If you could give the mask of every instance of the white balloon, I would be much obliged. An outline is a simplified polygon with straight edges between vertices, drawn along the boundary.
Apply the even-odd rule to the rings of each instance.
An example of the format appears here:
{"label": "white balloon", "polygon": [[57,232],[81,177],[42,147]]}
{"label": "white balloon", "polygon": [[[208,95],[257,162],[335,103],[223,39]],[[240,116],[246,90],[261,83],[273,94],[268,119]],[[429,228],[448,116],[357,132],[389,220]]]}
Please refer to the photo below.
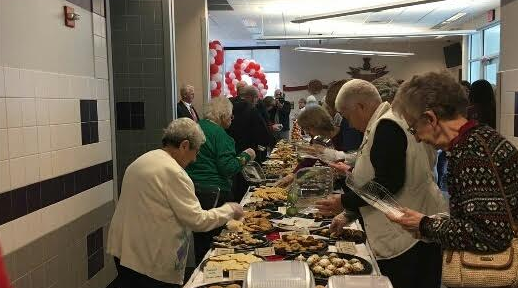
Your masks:
{"label": "white balloon", "polygon": [[210,80],[210,86],[211,90],[213,90],[217,88],[217,85],[216,81],[212,80],[211,82]]}
{"label": "white balloon", "polygon": [[260,83],[259,82],[258,87],[260,90],[263,90],[264,86],[264,84]]}
{"label": "white balloon", "polygon": [[266,95],[267,94],[267,90],[266,89],[262,89],[261,92],[262,95]]}
{"label": "white balloon", "polygon": [[215,64],[215,58],[211,57],[210,60],[210,64]]}
{"label": "white balloon", "polygon": [[248,66],[249,62],[250,64],[250,60],[247,59],[242,62],[245,64],[245,67]]}
{"label": "white balloon", "polygon": [[232,83],[234,86],[238,84],[239,82],[239,80],[235,79],[234,80],[233,78]]}
{"label": "white balloon", "polygon": [[215,49],[219,51],[223,50],[223,48],[220,44],[216,44]]}
{"label": "white balloon", "polygon": [[217,54],[217,51],[214,49],[210,49],[210,53],[214,58]]}
{"label": "white balloon", "polygon": [[254,59],[250,59],[249,62],[251,63],[255,63],[255,60]]}
{"label": "white balloon", "polygon": [[232,72],[230,73],[229,74],[229,78],[231,79],[235,79],[236,77],[236,75]]}
{"label": "white balloon", "polygon": [[254,75],[256,71],[254,70],[256,69],[251,69],[249,74],[252,75]]}
{"label": "white balloon", "polygon": [[243,61],[243,63],[241,63],[240,67],[241,65],[241,70],[243,70],[247,67],[247,63],[246,65]]}
{"label": "white balloon", "polygon": [[221,74],[218,73],[216,74],[211,75],[211,80],[218,82],[219,82],[223,79],[222,78]]}

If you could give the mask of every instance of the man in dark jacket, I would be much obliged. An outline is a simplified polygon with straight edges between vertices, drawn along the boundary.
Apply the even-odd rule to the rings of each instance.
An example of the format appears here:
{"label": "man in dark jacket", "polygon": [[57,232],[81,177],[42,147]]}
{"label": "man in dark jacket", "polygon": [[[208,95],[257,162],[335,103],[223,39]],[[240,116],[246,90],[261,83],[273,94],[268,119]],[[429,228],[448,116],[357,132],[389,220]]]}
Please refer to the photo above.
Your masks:
{"label": "man in dark jacket", "polygon": [[194,99],[194,87],[190,85],[180,87],[180,91],[181,101],[177,103],[177,118],[181,118],[186,117],[191,119],[196,122],[198,122],[199,118],[199,117],[196,111],[192,105],[192,103]]}
{"label": "man in dark jacket", "polygon": [[[259,146],[266,147],[275,145],[275,141],[273,136],[270,132],[265,121],[256,106],[258,99],[259,91],[253,86],[247,86],[240,89],[238,96],[232,99],[233,105],[233,113],[234,119],[231,125],[227,131],[230,136],[234,139],[237,154],[248,148],[258,152],[265,149],[260,149]],[[240,200],[246,191],[247,184],[240,173],[235,178],[233,186],[233,193],[236,201]],[[261,162],[265,160],[265,156],[260,157],[261,153],[257,153],[256,161]]]}
{"label": "man in dark jacket", "polygon": [[276,121],[274,122],[281,124],[282,128],[280,132],[280,138],[288,140],[289,139],[290,123],[291,103],[285,100],[285,96],[281,89],[277,89],[274,94],[275,100],[275,107],[272,112]]}

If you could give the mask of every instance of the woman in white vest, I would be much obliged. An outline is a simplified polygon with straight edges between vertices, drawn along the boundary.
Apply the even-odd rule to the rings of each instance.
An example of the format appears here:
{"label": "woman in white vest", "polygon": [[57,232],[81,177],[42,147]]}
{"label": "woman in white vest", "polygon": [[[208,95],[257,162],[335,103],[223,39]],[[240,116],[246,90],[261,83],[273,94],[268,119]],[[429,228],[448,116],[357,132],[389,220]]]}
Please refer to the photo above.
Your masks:
{"label": "woman in white vest", "polygon": [[[382,101],[378,92],[372,84],[366,81],[355,79],[343,85],[336,99],[336,108],[352,127],[364,133],[364,137],[352,172],[356,186],[362,186],[372,180],[384,186],[401,205],[411,207],[416,210],[436,213],[445,211],[446,204],[434,181],[432,170],[434,164],[435,154],[432,148],[413,141],[413,136],[407,132],[408,126],[404,120],[393,113],[390,104]],[[345,219],[350,211],[360,211],[368,238],[375,253],[382,273],[390,278],[395,288],[436,288],[440,287],[441,271],[441,252],[439,246],[418,241],[409,233],[388,220],[383,213],[368,205],[359,197],[351,191],[345,191],[344,195],[333,196],[317,203],[322,213],[346,209],[346,214],[341,214],[335,217],[331,228],[338,232],[352,219]],[[343,173],[349,173],[350,167],[343,163],[336,163],[330,165]]]}

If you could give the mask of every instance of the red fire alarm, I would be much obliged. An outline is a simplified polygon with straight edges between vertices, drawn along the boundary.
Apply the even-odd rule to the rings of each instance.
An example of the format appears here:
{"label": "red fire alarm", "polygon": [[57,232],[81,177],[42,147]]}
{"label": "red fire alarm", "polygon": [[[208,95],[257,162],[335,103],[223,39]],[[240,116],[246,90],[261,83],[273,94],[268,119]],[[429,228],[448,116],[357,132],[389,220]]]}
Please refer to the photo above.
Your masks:
{"label": "red fire alarm", "polygon": [[65,25],[66,26],[72,28],[76,27],[75,26],[75,21],[79,20],[80,19],[80,15],[74,12],[74,8],[68,6],[64,6]]}
{"label": "red fire alarm", "polygon": [[496,16],[496,12],[495,9],[493,9],[487,12],[487,22],[491,22],[495,20]]}

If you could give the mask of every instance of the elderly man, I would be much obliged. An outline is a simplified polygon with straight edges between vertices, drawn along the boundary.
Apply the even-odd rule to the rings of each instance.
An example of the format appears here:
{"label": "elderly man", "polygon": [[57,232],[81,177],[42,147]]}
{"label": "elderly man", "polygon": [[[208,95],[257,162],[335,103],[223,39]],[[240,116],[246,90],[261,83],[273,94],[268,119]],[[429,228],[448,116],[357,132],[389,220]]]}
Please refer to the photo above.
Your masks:
{"label": "elderly man", "polygon": [[[256,106],[259,94],[258,90],[253,86],[246,86],[239,89],[239,93],[237,97],[233,98],[233,112],[234,118],[227,132],[235,141],[235,147],[237,154],[248,148],[250,148],[257,152],[257,161],[261,162],[265,160],[265,154],[259,146],[267,147],[275,145],[275,140],[259,110]],[[242,175],[237,174],[232,189],[236,202],[241,199],[247,187]]]}
{"label": "elderly man", "polygon": [[195,195],[194,184],[183,169],[195,160],[200,147],[205,141],[205,137],[200,127],[192,119],[182,118],[171,122],[165,131],[162,140],[163,147],[143,154],[127,167],[124,175],[121,194],[108,232],[107,253],[114,256],[118,272],[118,288],[166,288],[181,287],[183,280],[189,246],[189,233],[194,232],[208,231],[223,225],[232,218],[239,219],[244,214],[241,206],[236,203],[228,203],[218,208],[204,211]]}
{"label": "elderly man", "polygon": [[289,138],[290,124],[290,120],[291,104],[285,100],[285,95],[281,89],[276,89],[274,93],[275,101],[275,107],[270,112],[270,119],[275,123],[281,124],[282,126],[281,130],[279,134],[280,138],[288,140]]}
{"label": "elderly man", "polygon": [[177,118],[182,118],[184,117],[189,118],[196,122],[198,122],[199,118],[197,113],[193,106],[192,107],[192,103],[194,99],[194,87],[190,85],[188,85],[180,88],[180,94],[181,98],[180,102],[177,103]]}
{"label": "elderly man", "polygon": [[[433,164],[432,149],[416,142],[408,131],[408,125],[404,120],[393,113],[390,104],[382,101],[378,92],[374,86],[366,81],[355,79],[344,84],[339,92],[335,103],[336,108],[352,127],[365,133],[352,174],[355,187],[364,187],[373,181],[380,184],[403,206],[409,206],[426,214],[432,211],[436,213],[445,211],[445,203],[434,181],[432,170]],[[368,238],[375,253],[382,273],[390,278],[395,288],[440,287],[441,273],[441,252],[440,247],[417,240],[410,234],[387,219],[383,213],[370,206],[361,198],[351,191],[346,191],[343,195],[333,196],[316,204],[324,213],[343,209],[347,212],[359,210],[363,219]],[[339,232],[351,219],[347,219],[349,214],[339,214],[333,221],[331,229]],[[344,173],[350,173],[350,167],[342,162],[330,165]]]}

